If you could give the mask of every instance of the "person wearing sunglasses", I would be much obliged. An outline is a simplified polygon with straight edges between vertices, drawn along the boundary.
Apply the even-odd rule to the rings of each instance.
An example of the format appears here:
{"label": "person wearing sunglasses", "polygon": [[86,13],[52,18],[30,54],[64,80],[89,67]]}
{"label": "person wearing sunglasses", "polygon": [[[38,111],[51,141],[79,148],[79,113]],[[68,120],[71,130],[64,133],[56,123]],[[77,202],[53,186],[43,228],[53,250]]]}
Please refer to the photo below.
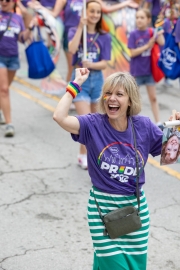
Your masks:
{"label": "person wearing sunglasses", "polygon": [[12,82],[15,75],[16,71],[20,66],[18,54],[18,41],[23,42],[27,40],[30,36],[32,28],[35,23],[35,19],[32,20],[29,25],[29,28],[25,30],[23,20],[21,16],[17,14],[12,12],[14,8],[15,4],[15,0],[0,0],[0,115],[2,119],[2,111],[4,116],[6,125],[5,130],[5,137],[10,137],[14,136],[15,131],[14,130],[14,126],[12,125],[9,87]]}

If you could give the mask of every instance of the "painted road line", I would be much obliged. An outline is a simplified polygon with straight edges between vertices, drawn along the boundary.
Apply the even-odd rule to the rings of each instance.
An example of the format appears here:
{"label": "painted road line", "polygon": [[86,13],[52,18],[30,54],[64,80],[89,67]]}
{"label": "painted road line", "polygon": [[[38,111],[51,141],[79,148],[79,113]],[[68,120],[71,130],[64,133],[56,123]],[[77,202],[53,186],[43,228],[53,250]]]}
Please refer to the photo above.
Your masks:
{"label": "painted road line", "polygon": [[21,90],[20,90],[17,88],[13,86],[9,87],[14,91],[26,98],[31,100],[40,105],[44,108],[52,112],[56,111],[55,110],[55,107],[53,107],[50,105],[42,101],[37,98],[36,98],[25,92]]}
{"label": "painted road line", "polygon": [[[31,100],[40,105],[44,108],[52,112],[56,111],[55,110],[55,108],[40,100],[23,91],[22,91],[17,88],[13,86],[11,86],[11,89],[18,93],[24,97]],[[148,158],[148,163],[159,169],[180,180],[180,173],[166,166],[160,166],[159,162],[154,159],[150,158]]]}
{"label": "painted road line", "polygon": [[54,96],[50,94],[43,93],[40,88],[28,82],[27,82],[19,77],[15,76],[14,81],[18,82],[19,84],[23,84],[22,85],[27,87],[31,89],[32,90],[34,90],[39,93],[43,95],[44,96],[59,102],[60,98],[56,96]]}
{"label": "painted road line", "polygon": [[162,167],[159,163],[159,162],[154,159],[150,158],[148,158],[148,163],[159,169],[180,180],[180,173],[168,167],[163,165]]}

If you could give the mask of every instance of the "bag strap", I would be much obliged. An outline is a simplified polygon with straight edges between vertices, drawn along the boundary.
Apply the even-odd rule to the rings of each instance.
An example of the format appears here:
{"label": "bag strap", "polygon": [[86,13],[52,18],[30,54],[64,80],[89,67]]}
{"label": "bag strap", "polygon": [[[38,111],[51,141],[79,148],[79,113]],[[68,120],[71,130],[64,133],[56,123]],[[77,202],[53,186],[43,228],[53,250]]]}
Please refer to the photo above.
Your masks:
{"label": "bag strap", "polygon": [[89,50],[93,44],[94,44],[97,39],[99,35],[99,32],[97,32],[94,38],[91,42],[88,48]]}
{"label": "bag strap", "polygon": [[140,175],[139,166],[139,162],[137,148],[136,137],[134,127],[134,125],[131,117],[129,117],[130,119],[131,124],[132,128],[133,136],[135,151],[136,167],[137,171],[136,180],[136,193],[138,205],[138,212],[140,212],[140,203],[139,188],[139,179]]}
{"label": "bag strap", "polygon": [[[135,151],[136,167],[137,172],[136,179],[136,194],[138,205],[138,212],[140,212],[140,203],[139,186],[139,179],[140,175],[139,164],[137,148],[136,137],[134,127],[134,125],[131,117],[129,117],[131,123],[133,136]],[[94,197],[97,208],[101,219],[104,225],[104,222],[102,214],[100,210],[100,208],[98,202],[97,202],[94,190],[94,187],[93,189]]]}
{"label": "bag strap", "polygon": [[0,33],[0,40],[1,40],[5,32],[7,31],[10,24],[10,23],[13,13],[11,13],[8,20],[6,28],[3,32]]}

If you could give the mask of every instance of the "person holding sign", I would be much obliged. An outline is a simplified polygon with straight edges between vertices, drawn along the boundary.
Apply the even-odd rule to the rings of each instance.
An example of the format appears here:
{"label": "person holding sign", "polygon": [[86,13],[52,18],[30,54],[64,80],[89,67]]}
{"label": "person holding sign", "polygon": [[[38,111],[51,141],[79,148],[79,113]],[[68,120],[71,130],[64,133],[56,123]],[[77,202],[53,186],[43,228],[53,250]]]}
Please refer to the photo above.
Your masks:
{"label": "person holding sign", "polygon": [[[107,270],[111,269],[116,270],[124,269],[129,270],[145,270],[147,263],[147,253],[149,229],[149,213],[143,186],[145,183],[145,175],[144,168],[148,159],[149,153],[153,156],[161,155],[162,139],[163,132],[147,117],[139,115],[141,108],[140,94],[135,79],[128,73],[118,72],[107,77],[104,83],[99,101],[100,113],[92,113],[84,115],[74,116],[69,115],[69,109],[73,99],[79,96],[82,92],[81,87],[88,78],[91,72],[86,68],[77,68],[74,81],[70,82],[67,87],[67,91],[60,101],[54,113],[53,118],[62,128],[70,133],[74,141],[80,142],[86,146],[88,159],[88,170],[91,180],[93,186],[90,192],[88,207],[88,221],[94,249],[94,255],[93,270]],[[128,206],[132,206],[139,210],[139,215],[142,226],[120,236],[119,231],[117,236],[112,238],[101,216],[108,214],[112,214],[114,209],[117,212]],[[132,226],[133,220],[126,222],[125,227]],[[175,120],[180,120],[180,114],[178,111],[175,115]],[[122,218],[129,221],[130,214]],[[119,228],[115,227],[115,233]]]}
{"label": "person holding sign", "polygon": [[[110,35],[102,31],[101,27],[102,13],[101,6],[96,0],[91,0],[86,3],[87,18],[83,18],[83,15],[77,28],[71,28],[68,33],[69,43],[69,50],[73,55],[73,63],[74,69],[78,67],[82,67],[87,68],[91,70],[90,74],[87,80],[83,83],[81,92],[74,100],[76,110],[79,115],[87,114],[92,112],[96,112],[96,107],[97,101],[100,96],[101,90],[103,83],[103,77],[102,70],[106,68],[107,62],[110,58],[111,50],[111,42]],[[87,169],[87,160],[86,149],[84,145],[80,145],[80,152],[78,156],[78,163],[83,169]],[[84,56],[83,47],[83,29],[84,25],[87,25],[87,55]],[[72,76],[72,81],[75,77],[75,69]]]}

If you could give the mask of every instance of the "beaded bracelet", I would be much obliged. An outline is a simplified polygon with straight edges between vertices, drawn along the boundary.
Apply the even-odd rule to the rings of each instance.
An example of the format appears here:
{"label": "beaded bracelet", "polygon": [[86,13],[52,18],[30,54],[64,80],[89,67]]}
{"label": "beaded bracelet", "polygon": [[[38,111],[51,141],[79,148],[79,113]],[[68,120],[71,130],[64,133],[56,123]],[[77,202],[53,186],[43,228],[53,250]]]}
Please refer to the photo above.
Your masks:
{"label": "beaded bracelet", "polygon": [[69,92],[72,96],[74,99],[76,97],[79,92],[80,94],[81,88],[78,84],[75,83],[75,82],[72,82],[68,83],[68,84],[66,88],[66,92]]}

